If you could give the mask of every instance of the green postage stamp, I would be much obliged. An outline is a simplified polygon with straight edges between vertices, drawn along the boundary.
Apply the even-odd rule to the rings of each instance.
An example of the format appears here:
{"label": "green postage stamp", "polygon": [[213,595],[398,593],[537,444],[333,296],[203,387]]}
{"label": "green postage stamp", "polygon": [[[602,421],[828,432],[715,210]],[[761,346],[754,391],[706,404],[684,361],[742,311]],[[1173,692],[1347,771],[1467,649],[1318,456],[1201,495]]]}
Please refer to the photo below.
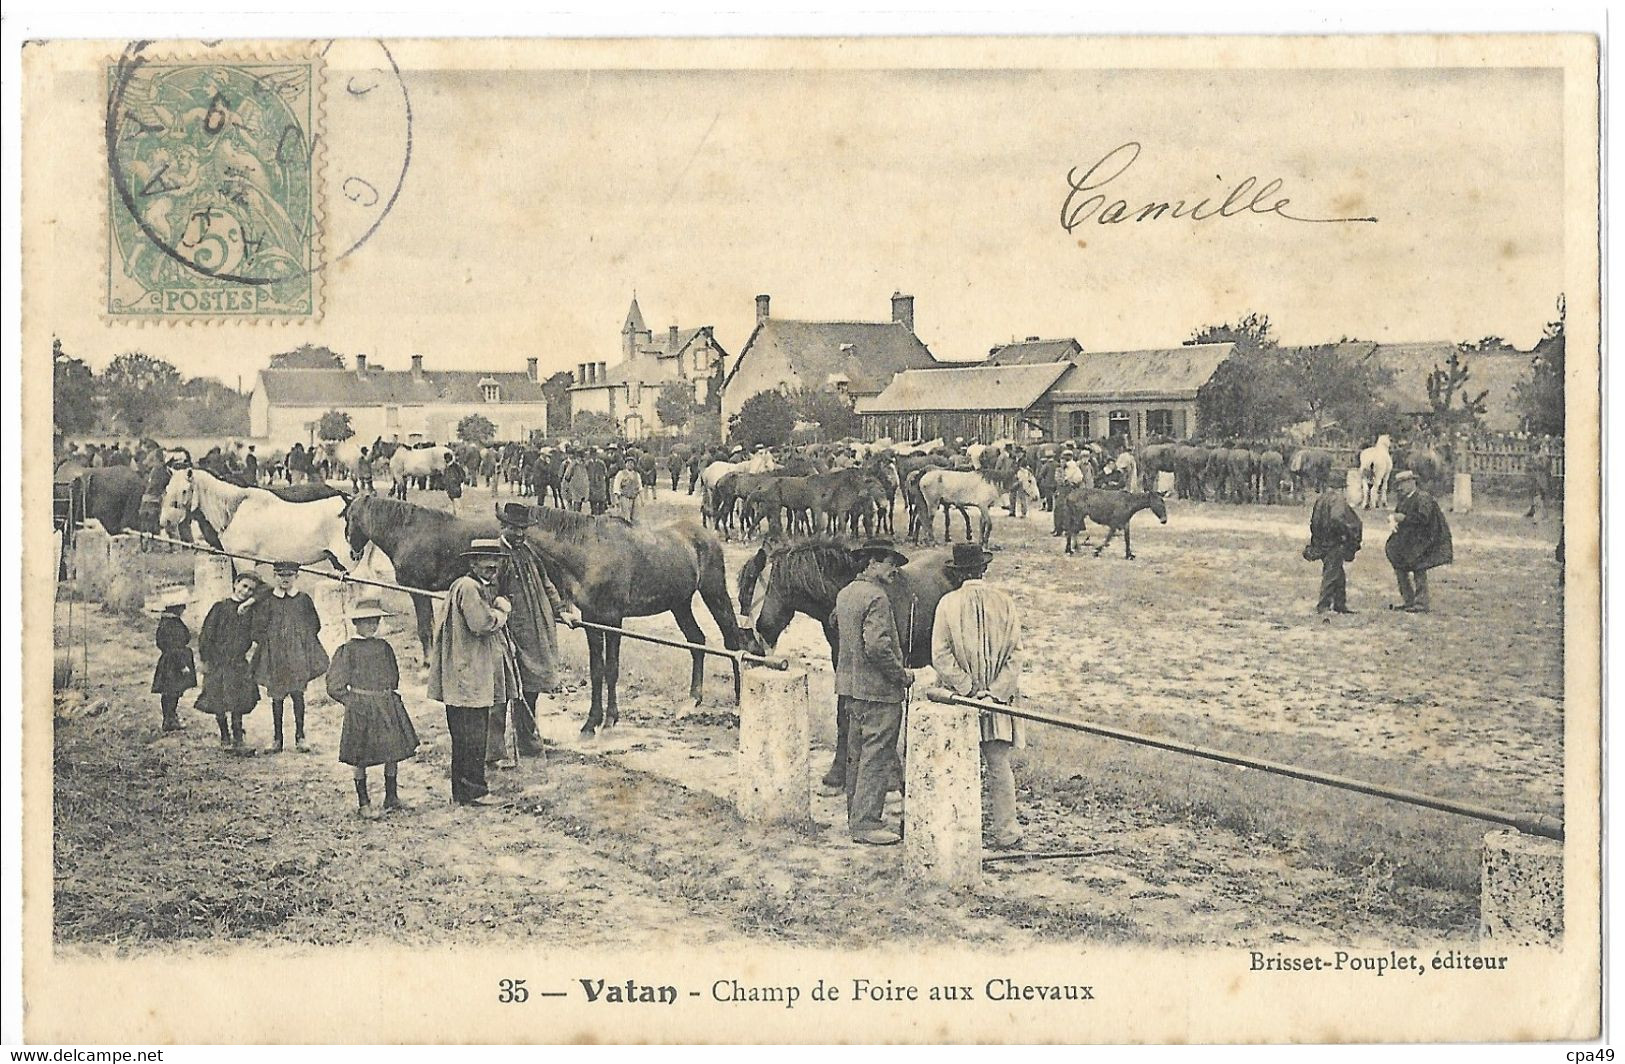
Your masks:
{"label": "green postage stamp", "polygon": [[132,50],[107,67],[108,260],[106,313],[117,319],[309,319],[319,315],[319,118],[321,113],[319,58],[159,60]]}

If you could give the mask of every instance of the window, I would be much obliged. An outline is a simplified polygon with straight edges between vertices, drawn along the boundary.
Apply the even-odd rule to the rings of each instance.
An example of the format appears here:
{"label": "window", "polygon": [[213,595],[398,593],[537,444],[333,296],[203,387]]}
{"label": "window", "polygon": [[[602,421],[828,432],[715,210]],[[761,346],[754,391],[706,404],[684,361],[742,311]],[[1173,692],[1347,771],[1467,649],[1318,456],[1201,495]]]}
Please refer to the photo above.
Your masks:
{"label": "window", "polygon": [[1108,435],[1132,438],[1132,422],[1130,412],[1123,410],[1114,410],[1109,414],[1108,423]]}
{"label": "window", "polygon": [[1145,428],[1146,434],[1170,437],[1175,435],[1173,410],[1163,409],[1161,410],[1151,410],[1146,412]]}
{"label": "window", "polygon": [[384,408],[385,427],[390,428],[398,428],[400,423],[400,410],[398,406],[389,405]]}
{"label": "window", "polygon": [[482,385],[482,393],[483,397],[486,402],[496,402],[500,401],[500,386],[494,383],[487,383]]}
{"label": "window", "polygon": [[634,408],[641,406],[642,396],[642,383],[639,381],[635,381],[628,384],[628,405]]}
{"label": "window", "polygon": [[1086,439],[1091,437],[1090,426],[1090,416],[1088,411],[1076,410],[1070,412],[1068,416],[1068,439]]}

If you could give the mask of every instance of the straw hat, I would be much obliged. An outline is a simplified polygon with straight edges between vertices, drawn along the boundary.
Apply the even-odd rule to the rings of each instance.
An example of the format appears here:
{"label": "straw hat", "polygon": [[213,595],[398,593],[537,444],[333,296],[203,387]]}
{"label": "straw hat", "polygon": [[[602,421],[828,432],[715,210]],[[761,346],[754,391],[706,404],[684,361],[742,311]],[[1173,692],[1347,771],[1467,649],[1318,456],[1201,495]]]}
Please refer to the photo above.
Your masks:
{"label": "straw hat", "polygon": [[468,548],[461,552],[459,556],[463,558],[492,557],[502,558],[505,554],[501,541],[495,538],[477,538],[472,540]]}
{"label": "straw hat", "polygon": [[380,600],[373,598],[360,599],[346,611],[345,616],[350,621],[388,617],[394,615],[392,612],[382,607]]}
{"label": "straw hat", "polygon": [[171,585],[158,588],[144,603],[145,612],[155,615],[182,609],[189,603],[190,594],[187,588],[181,585]]}

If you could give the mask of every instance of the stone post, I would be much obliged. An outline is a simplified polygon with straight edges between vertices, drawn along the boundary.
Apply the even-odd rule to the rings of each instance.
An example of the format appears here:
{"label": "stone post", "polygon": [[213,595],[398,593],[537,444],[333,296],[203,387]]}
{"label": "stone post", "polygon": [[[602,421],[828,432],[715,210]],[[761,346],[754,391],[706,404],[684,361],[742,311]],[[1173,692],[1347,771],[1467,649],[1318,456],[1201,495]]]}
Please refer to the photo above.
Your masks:
{"label": "stone post", "polygon": [[109,611],[127,613],[139,613],[143,610],[148,593],[147,573],[140,554],[141,540],[133,535],[110,536],[108,562],[108,577],[104,599],[105,608]]}
{"label": "stone post", "polygon": [[1473,505],[1472,478],[1470,473],[1458,472],[1454,477],[1452,508],[1454,512],[1464,513],[1472,510]]}
{"label": "stone post", "polygon": [[105,594],[110,576],[110,537],[99,524],[86,523],[75,534],[73,544],[73,561],[76,590],[81,599],[100,600]]}
{"label": "stone post", "polygon": [[193,582],[190,599],[183,618],[196,636],[206,616],[213,605],[229,596],[232,588],[233,575],[231,560],[227,558],[198,552],[194,558]]}
{"label": "stone post", "polygon": [[911,704],[908,711],[905,800],[904,871],[909,878],[937,885],[973,888],[981,883],[982,822],[978,710],[968,707],[922,700]]}
{"label": "stone post", "polygon": [[312,597],[321,625],[319,638],[329,655],[350,638],[352,633],[345,618],[346,611],[359,596],[358,585],[342,581],[307,575],[301,578],[308,582],[306,589]]}
{"label": "stone post", "polygon": [[1154,489],[1159,492],[1166,495],[1172,494],[1175,490],[1175,474],[1170,471],[1160,471],[1155,474]]}
{"label": "stone post", "polygon": [[1563,928],[1563,879],[1562,844],[1556,840],[1509,830],[1495,830],[1485,835],[1481,869],[1480,936],[1514,944],[1552,944],[1561,936]]}
{"label": "stone post", "polygon": [[1362,500],[1362,477],[1360,468],[1353,468],[1346,471],[1346,496],[1348,504],[1352,507],[1360,507]]}
{"label": "stone post", "polygon": [[811,735],[807,672],[800,670],[777,671],[765,668],[750,668],[741,673],[740,726],[736,809],[745,820],[758,823],[803,823],[811,820]]}

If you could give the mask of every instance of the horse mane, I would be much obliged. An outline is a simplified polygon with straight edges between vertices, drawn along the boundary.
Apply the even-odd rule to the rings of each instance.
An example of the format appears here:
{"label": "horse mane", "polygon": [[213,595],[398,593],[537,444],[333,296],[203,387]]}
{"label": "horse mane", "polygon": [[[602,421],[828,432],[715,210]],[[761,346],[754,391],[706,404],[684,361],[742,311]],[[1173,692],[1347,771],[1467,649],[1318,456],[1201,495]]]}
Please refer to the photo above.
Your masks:
{"label": "horse mane", "polygon": [[595,516],[548,506],[532,508],[533,521],[531,526],[567,543],[578,546],[590,546],[598,541],[602,525]]}
{"label": "horse mane", "polygon": [[983,479],[993,486],[1002,490],[1008,488],[1015,478],[1013,470],[1009,472],[1001,472],[996,469],[988,467],[978,467],[976,471],[981,475]]}
{"label": "horse mane", "polygon": [[795,587],[822,601],[833,602],[840,589],[856,577],[861,565],[851,554],[852,544],[841,537],[819,536],[790,543],[773,550],[771,559],[774,569],[772,583],[787,587]]}
{"label": "horse mane", "polygon": [[352,502],[366,501],[366,510],[370,517],[384,524],[404,529],[421,523],[444,524],[457,519],[448,512],[422,506],[392,497],[371,495],[356,497]]}
{"label": "horse mane", "polygon": [[[202,512],[209,523],[217,530],[227,528],[237,508],[246,497],[246,490],[230,483],[203,468],[193,468],[191,472],[193,483],[193,508]],[[220,487],[212,487],[197,479],[200,474],[206,475]],[[223,488],[231,488],[240,493],[234,498],[228,498]]]}

